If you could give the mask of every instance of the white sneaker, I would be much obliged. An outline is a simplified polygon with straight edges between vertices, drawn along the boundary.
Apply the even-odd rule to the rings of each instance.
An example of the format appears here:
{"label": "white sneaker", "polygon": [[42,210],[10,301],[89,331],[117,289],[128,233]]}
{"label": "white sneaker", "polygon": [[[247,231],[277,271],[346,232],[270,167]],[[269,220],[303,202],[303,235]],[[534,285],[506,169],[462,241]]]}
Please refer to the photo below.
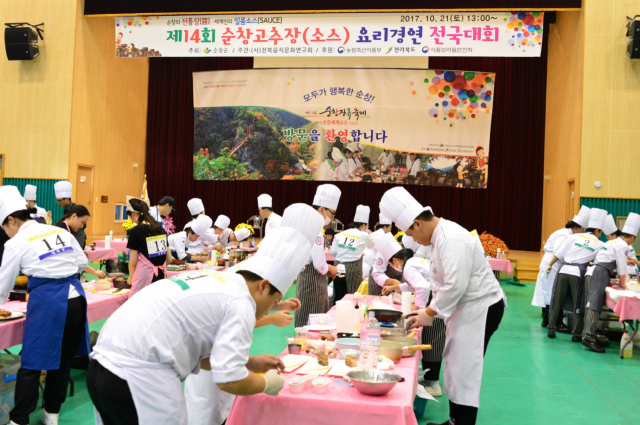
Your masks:
{"label": "white sneaker", "polygon": [[442,396],[442,391],[440,387],[439,386],[435,387],[431,387],[426,385],[424,387],[427,392],[434,397],[437,397]]}
{"label": "white sneaker", "polygon": [[58,425],[58,422],[59,414],[52,414],[43,409],[43,415],[41,419],[41,423],[45,425]]}

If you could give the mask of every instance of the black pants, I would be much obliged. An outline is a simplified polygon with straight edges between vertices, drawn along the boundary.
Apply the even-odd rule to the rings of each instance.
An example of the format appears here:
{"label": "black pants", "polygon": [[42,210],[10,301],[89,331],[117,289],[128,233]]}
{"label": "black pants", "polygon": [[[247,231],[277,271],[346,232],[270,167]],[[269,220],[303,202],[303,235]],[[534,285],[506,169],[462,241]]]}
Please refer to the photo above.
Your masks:
{"label": "black pants", "polygon": [[[490,339],[494,333],[498,328],[504,313],[504,304],[503,300],[501,300],[489,307],[486,320],[484,343],[484,354],[486,354],[487,347]],[[476,407],[461,405],[449,401],[450,409],[450,417],[455,420],[455,425],[475,425],[477,416],[478,408]]]}
{"label": "black pants", "polygon": [[[85,327],[87,306],[85,298],[81,296],[68,300],[67,312],[62,343],[60,365],[59,369],[47,371],[46,383],[44,393],[44,408],[49,413],[59,413],[62,405],[66,399],[67,389],[69,381],[71,363],[80,345]],[[10,415],[10,419],[16,423],[22,425],[29,424],[29,415],[36,409],[39,397],[39,383],[41,371],[20,368],[17,375],[15,394],[15,406]]]}
{"label": "black pants", "polygon": [[92,358],[87,371],[87,389],[94,405],[98,411],[104,424],[107,425],[138,425],[138,420],[137,411],[127,382],[114,374],[105,368],[97,361]]}
{"label": "black pants", "polygon": [[347,282],[346,277],[336,277],[333,282],[334,286],[334,305],[338,301],[342,300],[343,297],[348,293]]}
{"label": "black pants", "polygon": [[423,370],[429,369],[424,375],[424,381],[439,381],[440,374],[442,362],[441,361],[437,362],[429,362],[422,359],[422,364]]}

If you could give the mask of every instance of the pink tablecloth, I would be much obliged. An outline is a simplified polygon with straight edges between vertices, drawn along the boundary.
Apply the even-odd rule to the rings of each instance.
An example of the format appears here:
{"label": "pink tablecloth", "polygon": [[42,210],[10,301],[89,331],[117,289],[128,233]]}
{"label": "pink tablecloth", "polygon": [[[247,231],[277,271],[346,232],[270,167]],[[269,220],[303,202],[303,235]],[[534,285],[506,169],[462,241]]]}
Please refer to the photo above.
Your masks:
{"label": "pink tablecloth", "polygon": [[512,272],[512,266],[510,261],[508,260],[503,260],[490,258],[488,260],[490,264],[493,271],[505,271],[509,273],[510,275]]}
{"label": "pink tablecloth", "polygon": [[[261,394],[250,396],[237,397],[227,420],[228,425],[269,425],[279,423],[314,425],[339,424],[394,425],[413,425],[417,423],[413,410],[413,404],[417,383],[419,356],[404,358],[395,366],[394,372],[404,377],[406,381],[399,383],[386,396],[378,397],[362,395],[353,387],[348,386],[343,379],[333,378],[326,394],[317,394],[312,390],[306,390],[298,394],[292,393],[287,383],[277,397]],[[295,371],[284,376],[286,381],[297,376]]]}
{"label": "pink tablecloth", "polygon": [[620,297],[617,303],[612,299],[608,292],[606,295],[606,305],[610,308],[620,317],[620,321],[627,320],[640,320],[640,299],[636,298],[624,297]]}
{"label": "pink tablecloth", "polygon": [[[108,317],[120,307],[128,298],[128,294],[116,296],[99,294],[93,294],[92,298],[88,300],[88,322],[94,322]],[[8,348],[22,343],[25,319],[24,318],[10,321],[0,322],[0,350]],[[25,303],[19,303],[11,302],[0,307],[0,309],[5,309],[13,311],[24,311]]]}
{"label": "pink tablecloth", "polygon": [[[128,252],[129,250],[127,247],[127,241],[112,241],[111,244],[111,248],[116,250],[118,252]],[[105,247],[105,241],[103,240],[97,240],[95,241],[94,242],[97,248],[104,249]]]}
{"label": "pink tablecloth", "polygon": [[89,261],[112,260],[118,260],[118,255],[116,249],[112,248],[111,249],[101,248],[97,248],[94,250],[87,252],[87,257]]}

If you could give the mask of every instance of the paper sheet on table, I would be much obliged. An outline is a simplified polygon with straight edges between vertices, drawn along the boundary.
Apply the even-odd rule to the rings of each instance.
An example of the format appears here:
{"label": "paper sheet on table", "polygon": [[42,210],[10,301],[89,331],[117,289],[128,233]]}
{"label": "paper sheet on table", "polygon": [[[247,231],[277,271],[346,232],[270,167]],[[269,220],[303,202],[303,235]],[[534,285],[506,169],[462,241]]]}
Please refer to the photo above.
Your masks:
{"label": "paper sheet on table", "polygon": [[295,355],[291,354],[287,354],[281,358],[285,366],[285,373],[289,373],[308,362],[308,361],[312,359],[310,356]]}
{"label": "paper sheet on table", "polygon": [[640,294],[629,290],[619,290],[609,287],[608,287],[604,290],[609,293],[614,302],[618,302],[619,298],[622,297],[635,298],[639,298],[640,300]]}
{"label": "paper sheet on table", "polygon": [[347,366],[345,360],[335,360],[335,364],[332,367],[328,374],[331,376],[342,377],[351,370],[354,368]]}
{"label": "paper sheet on table", "polygon": [[113,288],[105,291],[96,292],[99,294],[110,295],[124,295],[129,293],[131,289],[125,289]]}
{"label": "paper sheet on table", "polygon": [[321,366],[318,362],[316,358],[313,358],[307,362],[304,366],[298,369],[296,373],[302,375],[313,374],[324,375],[330,370],[337,360],[335,359],[329,359],[329,366]]}

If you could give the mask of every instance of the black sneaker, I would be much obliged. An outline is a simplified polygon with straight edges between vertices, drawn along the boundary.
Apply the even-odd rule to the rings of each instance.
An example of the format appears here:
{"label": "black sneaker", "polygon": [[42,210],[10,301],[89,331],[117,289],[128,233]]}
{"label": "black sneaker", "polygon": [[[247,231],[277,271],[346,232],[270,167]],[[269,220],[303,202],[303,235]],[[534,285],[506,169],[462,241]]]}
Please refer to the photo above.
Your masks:
{"label": "black sneaker", "polygon": [[555,330],[551,329],[549,329],[547,334],[548,338],[555,338],[556,336]]}
{"label": "black sneaker", "polygon": [[569,327],[565,325],[562,323],[556,326],[555,331],[562,333],[568,334],[572,334],[573,333],[572,328]]}
{"label": "black sneaker", "polygon": [[606,348],[610,346],[610,344],[608,338],[605,336],[598,336],[596,339],[597,344],[601,347]]}
{"label": "black sneaker", "polygon": [[585,337],[581,341],[582,345],[588,348],[592,351],[599,353],[604,353],[605,349],[599,346],[595,338],[593,339]]}
{"label": "black sneaker", "polygon": [[577,335],[574,334],[572,337],[571,341],[574,342],[581,342],[582,338],[581,336]]}

